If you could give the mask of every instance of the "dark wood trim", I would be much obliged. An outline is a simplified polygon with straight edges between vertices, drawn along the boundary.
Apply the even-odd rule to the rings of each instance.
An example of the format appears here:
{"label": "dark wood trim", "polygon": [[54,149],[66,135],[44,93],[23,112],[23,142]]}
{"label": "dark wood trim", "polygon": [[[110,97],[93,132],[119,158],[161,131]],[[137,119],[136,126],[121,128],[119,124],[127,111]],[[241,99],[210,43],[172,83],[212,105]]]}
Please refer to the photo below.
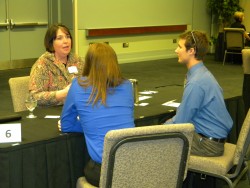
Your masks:
{"label": "dark wood trim", "polygon": [[131,35],[140,34],[155,33],[159,33],[178,32],[182,32],[186,30],[187,30],[187,25],[172,25],[170,26],[157,26],[141,27],[137,27],[119,28],[112,28],[94,29],[86,29],[86,36],[89,37],[110,36],[121,35]]}

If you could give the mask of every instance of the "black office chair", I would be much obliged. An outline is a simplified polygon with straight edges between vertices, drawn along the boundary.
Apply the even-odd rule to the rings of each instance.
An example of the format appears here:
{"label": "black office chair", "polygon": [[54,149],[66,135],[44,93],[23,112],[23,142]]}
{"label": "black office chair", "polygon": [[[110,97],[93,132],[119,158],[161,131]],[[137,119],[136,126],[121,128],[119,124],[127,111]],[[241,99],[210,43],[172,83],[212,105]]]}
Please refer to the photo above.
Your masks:
{"label": "black office chair", "polygon": [[242,54],[241,52],[245,47],[245,40],[244,36],[245,30],[241,28],[224,28],[224,34],[225,40],[224,38],[225,44],[225,52],[223,60],[223,64],[224,66],[227,54]]}

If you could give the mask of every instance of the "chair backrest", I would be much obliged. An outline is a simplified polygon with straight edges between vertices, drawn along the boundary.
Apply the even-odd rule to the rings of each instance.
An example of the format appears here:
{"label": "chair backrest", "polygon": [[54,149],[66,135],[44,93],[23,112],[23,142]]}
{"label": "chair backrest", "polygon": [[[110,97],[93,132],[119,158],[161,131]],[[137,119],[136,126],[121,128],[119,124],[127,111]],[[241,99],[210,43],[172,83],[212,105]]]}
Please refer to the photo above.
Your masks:
{"label": "chair backrest", "polygon": [[241,166],[244,161],[245,156],[247,152],[250,142],[250,109],[249,109],[242,126],[241,129],[237,142],[234,157],[234,162],[233,160],[234,165],[238,165],[240,169],[241,167]]}
{"label": "chair backrest", "polygon": [[244,75],[245,74],[250,74],[250,49],[243,49],[242,52],[243,68]]}
{"label": "chair backrest", "polygon": [[25,76],[23,77],[19,77],[11,78],[9,79],[9,83],[12,100],[13,105],[15,113],[16,112],[18,112],[27,110],[26,106],[25,105],[25,98],[29,91],[29,82],[30,76]]}
{"label": "chair backrest", "polygon": [[244,48],[244,41],[245,43],[244,34],[245,30],[241,28],[224,28],[224,32],[226,47],[226,49],[233,48],[239,48],[240,50]]}
{"label": "chair backrest", "polygon": [[103,157],[100,183],[100,187],[106,187],[119,188],[128,187],[132,188],[143,187],[155,187],[159,188],[164,187],[181,187],[186,174],[187,167],[186,166],[190,151],[190,147],[192,142],[194,127],[192,124],[176,124],[174,125],[158,125],[132,128],[128,129],[114,130],[107,133],[105,137]]}

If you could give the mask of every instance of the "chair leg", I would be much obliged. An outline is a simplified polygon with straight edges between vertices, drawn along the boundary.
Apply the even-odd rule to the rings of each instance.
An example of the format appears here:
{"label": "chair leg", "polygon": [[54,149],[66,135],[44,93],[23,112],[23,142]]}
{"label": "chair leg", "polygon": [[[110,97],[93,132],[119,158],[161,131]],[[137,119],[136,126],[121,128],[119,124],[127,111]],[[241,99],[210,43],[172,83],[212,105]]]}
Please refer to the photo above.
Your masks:
{"label": "chair leg", "polygon": [[247,166],[248,167],[247,172],[247,176],[249,184],[250,186],[250,147],[248,147],[246,155],[246,157],[245,161],[246,159],[245,163]]}
{"label": "chair leg", "polygon": [[227,51],[226,49],[225,51],[223,61],[223,65],[224,65],[226,57]]}
{"label": "chair leg", "polygon": [[[250,170],[248,168],[247,170],[247,176],[249,184],[250,186]],[[246,162],[249,164],[249,161]]]}

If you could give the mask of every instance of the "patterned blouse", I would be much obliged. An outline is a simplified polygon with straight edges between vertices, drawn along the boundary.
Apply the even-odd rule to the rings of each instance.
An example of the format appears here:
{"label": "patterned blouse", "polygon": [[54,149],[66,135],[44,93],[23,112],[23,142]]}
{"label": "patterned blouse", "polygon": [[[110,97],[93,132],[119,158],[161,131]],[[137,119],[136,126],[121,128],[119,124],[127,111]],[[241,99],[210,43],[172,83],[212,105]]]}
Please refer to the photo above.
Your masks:
{"label": "patterned blouse", "polygon": [[[64,103],[56,100],[56,91],[63,89],[70,84],[74,76],[81,75],[83,70],[84,62],[81,58],[74,54],[70,52],[66,66],[62,63],[55,59],[54,53],[46,52],[39,58],[32,67],[31,71],[30,76],[29,90],[37,100],[38,106],[50,106],[61,105]],[[78,73],[74,74],[69,73],[69,68],[72,68],[74,65],[77,69]]]}

